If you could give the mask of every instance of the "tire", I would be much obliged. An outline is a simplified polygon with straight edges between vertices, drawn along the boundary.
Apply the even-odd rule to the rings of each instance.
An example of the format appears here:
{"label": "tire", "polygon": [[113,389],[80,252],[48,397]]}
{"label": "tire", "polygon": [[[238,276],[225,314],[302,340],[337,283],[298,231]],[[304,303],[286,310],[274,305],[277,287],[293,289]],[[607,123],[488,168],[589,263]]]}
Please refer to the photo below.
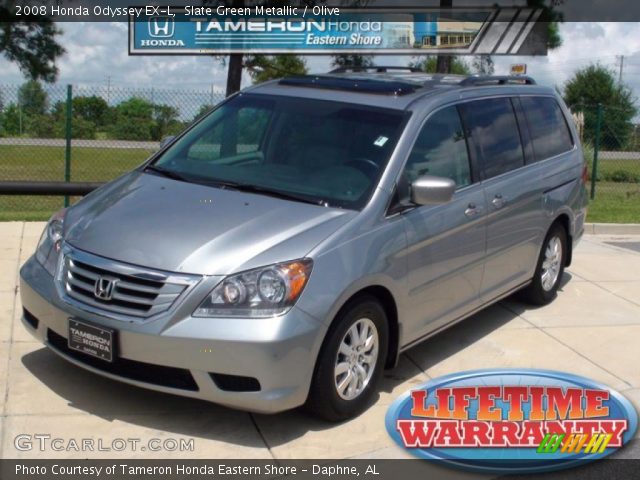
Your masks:
{"label": "tire", "polygon": [[[331,422],[336,422],[352,418],[368,407],[384,369],[388,347],[388,326],[386,313],[380,303],[373,296],[363,296],[352,301],[343,308],[329,330],[319,354],[306,405],[306,409],[315,416]],[[362,342],[362,337],[355,344],[360,347],[360,351],[347,348],[366,330],[367,341]],[[375,349],[375,360],[371,359]],[[369,357],[368,363],[364,360]]]}
{"label": "tire", "polygon": [[[567,248],[567,234],[565,228],[559,224],[554,224],[548,232],[542,247],[538,260],[532,283],[526,288],[522,292],[521,298],[528,303],[538,306],[543,306],[548,304],[556,298],[559,287],[561,283],[566,262]],[[554,249],[559,248],[559,251]]]}

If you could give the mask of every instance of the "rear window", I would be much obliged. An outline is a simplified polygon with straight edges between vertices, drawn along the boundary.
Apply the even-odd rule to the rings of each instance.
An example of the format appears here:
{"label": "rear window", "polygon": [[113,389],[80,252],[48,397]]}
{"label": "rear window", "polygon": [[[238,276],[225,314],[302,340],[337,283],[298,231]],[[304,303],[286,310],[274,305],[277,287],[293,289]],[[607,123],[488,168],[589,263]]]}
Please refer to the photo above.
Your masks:
{"label": "rear window", "polygon": [[461,105],[461,112],[475,153],[481,164],[485,178],[492,178],[524,166],[524,155],[519,130],[511,100],[507,98],[494,98],[485,100],[472,101]]}
{"label": "rear window", "polygon": [[521,102],[527,121],[532,139],[536,160],[542,160],[562,154],[569,151],[573,148],[573,142],[568,125],[561,109],[556,99],[549,97],[522,97]]}

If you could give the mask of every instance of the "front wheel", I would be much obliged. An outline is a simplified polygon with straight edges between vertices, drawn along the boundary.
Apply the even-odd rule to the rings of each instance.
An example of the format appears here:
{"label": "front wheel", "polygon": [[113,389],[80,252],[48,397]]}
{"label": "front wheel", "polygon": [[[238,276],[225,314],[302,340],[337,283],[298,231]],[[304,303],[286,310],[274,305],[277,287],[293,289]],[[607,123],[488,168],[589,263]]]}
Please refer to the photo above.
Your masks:
{"label": "front wheel", "polygon": [[388,345],[388,326],[385,312],[379,302],[372,297],[362,297],[344,308],[332,326],[323,345],[317,363],[306,407],[315,415],[330,421],[341,421],[355,416],[367,407],[382,373]]}
{"label": "front wheel", "polygon": [[556,297],[564,271],[566,261],[567,243],[567,235],[565,229],[560,224],[555,224],[548,233],[543,244],[532,283],[523,292],[524,300],[534,305],[547,305]]}

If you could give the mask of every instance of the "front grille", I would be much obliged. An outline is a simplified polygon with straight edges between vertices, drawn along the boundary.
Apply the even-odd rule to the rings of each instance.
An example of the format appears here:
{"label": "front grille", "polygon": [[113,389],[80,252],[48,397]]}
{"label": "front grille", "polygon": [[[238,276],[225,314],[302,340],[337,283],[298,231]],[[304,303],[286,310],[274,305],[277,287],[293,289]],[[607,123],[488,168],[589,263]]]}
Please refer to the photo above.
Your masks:
{"label": "front grille", "polygon": [[[190,282],[172,283],[168,276],[160,273],[138,270],[134,267],[119,264],[100,259],[93,262],[90,255],[76,255],[70,253],[65,256],[63,266],[63,279],[66,295],[74,300],[98,309],[117,314],[136,317],[149,317],[167,311],[188,286]],[[101,280],[111,284],[107,298],[101,298],[97,293],[97,285]]]}
{"label": "front grille", "polygon": [[66,339],[49,328],[47,332],[48,345],[65,355],[94,368],[111,374],[133,380],[165,387],[191,391],[199,391],[198,387],[189,370],[152,364],[121,358],[115,358],[113,363],[109,363],[69,348]]}

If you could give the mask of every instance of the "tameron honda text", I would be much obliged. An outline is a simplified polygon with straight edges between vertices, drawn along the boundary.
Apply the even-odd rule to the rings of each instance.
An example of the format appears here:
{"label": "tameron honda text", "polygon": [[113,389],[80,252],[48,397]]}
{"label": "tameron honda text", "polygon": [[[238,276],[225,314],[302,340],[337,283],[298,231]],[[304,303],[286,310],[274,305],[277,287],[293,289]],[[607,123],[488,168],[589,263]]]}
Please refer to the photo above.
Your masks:
{"label": "tameron honda text", "polygon": [[422,387],[406,393],[392,404],[386,416],[386,426],[389,433],[397,443],[418,457],[440,461],[451,466],[483,471],[516,473],[537,472],[571,467],[607,456],[622,447],[632,439],[638,423],[637,414],[629,402],[618,393],[585,378],[559,372],[540,370],[483,370],[444,376],[429,382]]}

